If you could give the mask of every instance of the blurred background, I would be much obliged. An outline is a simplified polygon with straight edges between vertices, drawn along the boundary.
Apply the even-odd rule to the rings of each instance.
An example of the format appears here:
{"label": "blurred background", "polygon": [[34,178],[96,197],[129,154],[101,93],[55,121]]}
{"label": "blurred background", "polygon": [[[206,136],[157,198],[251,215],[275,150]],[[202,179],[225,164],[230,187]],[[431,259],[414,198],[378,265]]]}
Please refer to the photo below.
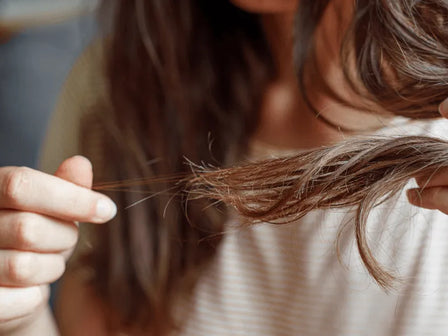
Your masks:
{"label": "blurred background", "polygon": [[48,121],[54,108],[59,92],[67,75],[76,59],[92,39],[96,30],[95,18],[96,0],[0,0],[0,166],[11,165],[21,165],[36,167],[38,161],[39,149],[45,133]]}
{"label": "blurred background", "polygon": [[[95,12],[97,1],[91,0],[0,0],[0,166],[12,165],[17,166],[23,165],[36,168],[38,161],[40,147],[45,135],[46,129],[64,81],[76,59],[92,39],[96,31]],[[53,305],[56,284],[52,284],[51,304]]]}

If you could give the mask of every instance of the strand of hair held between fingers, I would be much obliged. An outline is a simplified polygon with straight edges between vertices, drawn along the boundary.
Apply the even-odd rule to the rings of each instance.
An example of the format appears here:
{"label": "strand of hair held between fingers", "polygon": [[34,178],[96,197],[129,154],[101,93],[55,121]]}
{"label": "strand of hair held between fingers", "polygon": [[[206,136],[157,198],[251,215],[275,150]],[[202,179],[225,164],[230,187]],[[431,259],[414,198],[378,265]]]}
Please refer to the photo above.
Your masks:
{"label": "strand of hair held between fingers", "polygon": [[133,186],[143,186],[169,181],[178,186],[176,191],[166,191],[175,194],[187,194],[188,200],[205,199],[216,200],[234,208],[246,224],[261,222],[280,224],[294,222],[314,209],[345,208],[355,208],[355,230],[357,244],[360,255],[368,271],[378,284],[386,290],[392,288],[397,279],[393,273],[383,268],[378,262],[369,247],[366,227],[368,214],[372,208],[392,197],[402,190],[411,178],[433,175],[439,169],[448,167],[448,142],[430,137],[408,136],[406,137],[375,137],[351,139],[336,145],[300,152],[296,155],[249,163],[234,167],[221,169],[192,165],[192,175],[181,174],[147,179],[140,179],[99,184],[93,187],[98,190],[108,190],[131,191]]}

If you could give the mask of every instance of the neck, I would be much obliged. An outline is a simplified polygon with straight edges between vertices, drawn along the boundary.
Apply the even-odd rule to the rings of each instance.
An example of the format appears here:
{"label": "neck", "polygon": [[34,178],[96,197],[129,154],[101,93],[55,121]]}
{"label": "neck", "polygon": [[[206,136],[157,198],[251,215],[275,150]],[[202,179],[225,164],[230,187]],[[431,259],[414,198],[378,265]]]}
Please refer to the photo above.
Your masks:
{"label": "neck", "polygon": [[262,21],[276,70],[276,75],[272,83],[267,87],[262,104],[260,122],[254,138],[258,141],[283,148],[309,148],[323,144],[322,140],[327,141],[328,137],[327,132],[332,131],[322,127],[322,123],[318,120],[303,101],[300,94],[293,59],[293,52],[294,38],[293,34],[295,11],[271,14],[265,14]]}
{"label": "neck", "polygon": [[[349,135],[327,125],[311,111],[309,107],[303,100],[299,90],[293,58],[293,38],[295,11],[280,13],[266,14],[262,17],[266,36],[271,49],[271,53],[277,72],[273,82],[267,87],[261,108],[260,123],[254,138],[263,142],[282,147],[309,148],[339,141]],[[360,98],[351,95],[346,85],[338,57],[340,45],[338,41],[340,24],[336,16],[339,12],[330,6],[324,16],[322,23],[318,28],[315,38],[317,53],[317,61],[328,85],[339,95],[349,101]],[[370,129],[384,126],[385,121],[377,116],[360,112],[359,110],[340,105],[329,96],[322,93],[321,83],[314,81],[309,81],[307,92],[319,114],[333,123],[347,129]]]}

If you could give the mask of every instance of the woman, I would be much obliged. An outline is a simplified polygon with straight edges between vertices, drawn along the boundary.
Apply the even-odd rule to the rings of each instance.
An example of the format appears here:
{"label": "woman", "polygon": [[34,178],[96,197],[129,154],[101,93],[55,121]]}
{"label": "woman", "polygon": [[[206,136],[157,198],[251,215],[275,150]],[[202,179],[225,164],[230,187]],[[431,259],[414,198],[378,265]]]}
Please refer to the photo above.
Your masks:
{"label": "woman", "polygon": [[[444,36],[443,21],[448,7],[440,2],[359,1],[354,9],[349,1],[181,1],[116,1],[113,30],[104,53],[107,83],[104,99],[76,103],[94,112],[85,116],[82,141],[96,165],[98,181],[167,175],[188,171],[184,159],[229,166],[248,158],[254,159],[338,142],[353,133],[416,134],[443,135],[443,121],[404,122],[393,115],[429,119],[436,116],[432,105],[443,98],[428,89],[446,65],[443,58],[444,43],[431,49],[424,43],[413,45],[417,36],[425,41]],[[112,196],[121,206],[114,222],[91,230],[92,246],[79,253],[62,286],[58,316],[62,335],[107,335],[117,333],[163,335],[168,333],[191,335],[400,335],[443,334],[446,328],[448,270],[442,257],[448,251],[443,214],[422,210],[413,214],[403,195],[373,212],[371,239],[383,264],[400,272],[407,281],[390,295],[369,282],[356,253],[352,253],[350,230],[337,230],[344,221],[350,227],[349,212],[324,211],[312,213],[297,224],[276,227],[261,225],[235,231],[230,230],[236,219],[221,208],[170,197],[176,183],[162,178],[161,183],[149,185],[152,198],[137,204],[141,197],[121,192]],[[64,258],[73,246],[77,235],[74,221],[104,223],[117,213],[110,199],[88,190],[92,183],[91,165],[78,155],[63,162],[54,177],[23,168],[1,168],[0,173],[2,218],[0,265],[0,301],[0,314],[5,335],[58,334],[45,305],[45,284],[59,278],[64,271]],[[445,173],[441,173],[425,188],[418,205],[447,212]],[[418,55],[412,65],[433,65],[432,71],[411,72],[402,58]],[[346,40],[346,78],[338,56],[348,28],[354,35]],[[296,46],[293,53],[293,20],[297,11]],[[339,236],[342,265],[333,246]],[[413,34],[402,27],[414,22]],[[296,59],[299,82],[294,67],[293,54]],[[125,212],[123,205],[136,204]]]}

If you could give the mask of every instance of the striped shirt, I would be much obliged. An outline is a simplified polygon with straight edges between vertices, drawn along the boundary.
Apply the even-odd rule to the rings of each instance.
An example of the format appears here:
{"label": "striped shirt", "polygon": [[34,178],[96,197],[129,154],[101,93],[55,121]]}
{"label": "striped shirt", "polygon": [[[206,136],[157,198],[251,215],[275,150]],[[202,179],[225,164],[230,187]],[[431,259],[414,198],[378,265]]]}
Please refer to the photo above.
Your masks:
{"label": "striped shirt", "polygon": [[[263,224],[236,230],[236,217],[229,223],[227,232],[217,258],[200,281],[192,300],[184,307],[190,311],[188,321],[181,335],[208,336],[253,335],[262,336],[311,335],[354,336],[397,336],[448,335],[448,217],[440,212],[420,209],[408,204],[404,191],[400,195],[373,210],[369,217],[368,226],[370,245],[375,255],[384,267],[395,272],[399,279],[394,290],[387,293],[376,284],[368,274],[360,259],[355,241],[353,225],[353,212],[338,210],[314,211],[298,222],[279,226]],[[448,128],[448,121],[399,123],[380,132],[383,134],[426,135],[443,136]],[[340,256],[339,261],[336,244],[337,240]],[[258,156],[264,149],[257,148]],[[411,181],[408,187],[415,186],[415,182]],[[277,155],[272,149],[270,155]]]}
{"label": "striped shirt", "polygon": [[[404,193],[374,209],[368,219],[368,235],[373,253],[384,267],[395,272],[401,281],[392,292],[387,293],[378,286],[367,273],[360,259],[355,243],[352,212],[340,210],[313,211],[298,222],[279,226],[262,224],[242,229],[235,229],[238,219],[236,215],[228,224],[224,240],[214,261],[202,276],[191,300],[178,309],[189,312],[184,329],[179,334],[183,336],[291,336],[444,336],[448,334],[448,218],[440,212],[416,208],[409,204]],[[77,130],[81,114],[93,105],[103,89],[104,84],[86,53],[77,63],[64,89],[43,150],[42,166],[45,171],[53,171],[62,159],[77,152]],[[404,122],[400,117],[394,124],[378,133],[388,135],[423,135],[448,138],[448,120]],[[283,155],[284,151],[255,144],[253,150],[253,158]],[[339,259],[335,243],[339,242]],[[416,183],[410,180],[409,187]]]}

